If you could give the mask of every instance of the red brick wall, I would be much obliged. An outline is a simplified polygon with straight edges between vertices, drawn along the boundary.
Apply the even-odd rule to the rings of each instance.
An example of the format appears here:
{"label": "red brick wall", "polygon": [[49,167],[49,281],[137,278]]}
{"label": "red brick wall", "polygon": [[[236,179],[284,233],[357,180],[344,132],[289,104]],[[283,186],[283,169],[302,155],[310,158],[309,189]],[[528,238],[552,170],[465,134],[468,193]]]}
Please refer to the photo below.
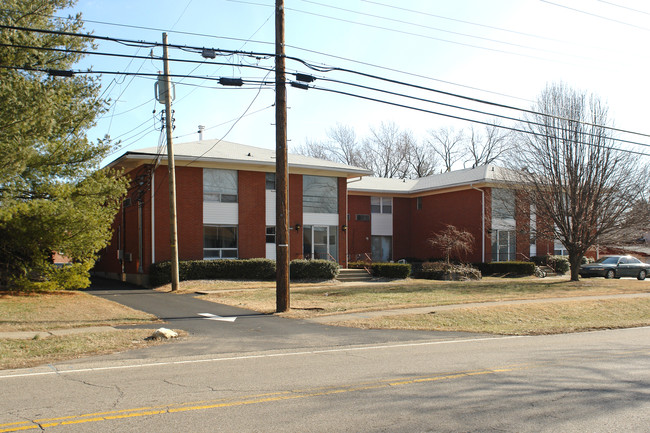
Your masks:
{"label": "red brick wall", "polygon": [[[176,167],[177,234],[178,240],[179,260],[195,260],[203,258],[203,173],[202,168],[194,167]],[[155,174],[155,262],[166,261],[171,259],[170,246],[169,188],[168,171],[167,166],[159,166]]]}
{"label": "red brick wall", "polygon": [[454,225],[459,229],[468,231],[475,237],[473,252],[464,256],[463,260],[474,262],[480,262],[482,258],[481,253],[482,219],[481,192],[473,189],[422,197],[422,210],[412,210],[412,217],[410,222],[406,214],[401,212],[394,216],[394,227],[410,224],[412,228],[410,237],[401,239],[394,235],[394,252],[409,252],[409,256],[423,259],[432,258],[439,258],[443,256],[442,252],[432,248],[427,241],[433,234],[442,230],[449,224]]}
{"label": "red brick wall", "polygon": [[239,218],[238,239],[239,257],[243,259],[254,258],[264,258],[266,253],[265,246],[265,173],[261,172],[238,171],[238,200]]}
{"label": "red brick wall", "polygon": [[348,251],[350,255],[350,260],[355,261],[358,259],[363,260],[366,252],[370,257],[371,249],[371,221],[356,221],[356,214],[363,214],[370,215],[370,196],[359,196],[353,195],[348,197],[348,212],[350,215],[348,234],[348,240],[349,244]]}
{"label": "red brick wall", "polygon": [[530,202],[524,193],[518,190],[515,194],[515,212],[516,234],[516,260],[522,260],[527,261],[530,257]]}
{"label": "red brick wall", "polygon": [[[392,259],[395,261],[409,257],[414,257],[411,250],[411,239],[413,239],[413,231],[417,229],[411,223],[413,217],[417,212],[421,212],[416,209],[416,198],[405,198],[393,197],[393,255]],[[400,240],[407,240],[406,242]]]}
{"label": "red brick wall", "polygon": [[[303,180],[302,175],[290,174],[289,179],[289,239],[290,250],[289,251],[289,259],[291,260],[303,258]],[[296,223],[301,225],[300,230],[295,230]]]}

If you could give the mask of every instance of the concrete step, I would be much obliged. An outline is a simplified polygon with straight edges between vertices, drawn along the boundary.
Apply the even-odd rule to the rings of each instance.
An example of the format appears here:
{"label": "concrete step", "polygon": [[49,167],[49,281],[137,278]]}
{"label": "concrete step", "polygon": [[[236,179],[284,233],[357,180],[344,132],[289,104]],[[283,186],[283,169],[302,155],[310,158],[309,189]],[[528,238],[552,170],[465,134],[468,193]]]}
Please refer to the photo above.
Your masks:
{"label": "concrete step", "polygon": [[364,269],[341,269],[336,279],[340,281],[349,282],[355,282],[370,281],[373,277]]}
{"label": "concrete step", "polygon": [[547,266],[540,266],[541,269],[545,271],[547,276],[555,276],[557,275],[551,267]]}

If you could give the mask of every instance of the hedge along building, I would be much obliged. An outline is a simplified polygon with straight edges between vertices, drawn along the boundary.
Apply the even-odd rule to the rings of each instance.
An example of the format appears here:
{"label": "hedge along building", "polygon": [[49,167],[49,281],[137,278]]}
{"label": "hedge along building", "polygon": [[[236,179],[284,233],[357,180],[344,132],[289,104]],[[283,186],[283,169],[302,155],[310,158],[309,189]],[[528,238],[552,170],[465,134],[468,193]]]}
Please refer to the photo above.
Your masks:
{"label": "hedge along building", "polygon": [[[175,145],[178,241],[179,260],[243,258],[275,258],[276,197],[275,188],[275,151],[217,140],[205,140]],[[170,260],[169,184],[166,151],[154,147],[125,153],[109,165],[121,169],[132,180],[129,192],[113,223],[113,237],[108,247],[103,250],[93,272],[98,275],[145,285],[151,263]],[[347,263],[347,179],[371,174],[368,170],[291,153],[288,157],[289,181],[289,259],[310,258],[334,260],[345,267]]]}
{"label": "hedge along building", "polygon": [[508,180],[514,178],[508,170],[490,164],[474,168],[448,172],[412,180],[406,180],[366,177],[349,181],[348,186],[349,225],[348,248],[350,261],[361,260],[385,261],[402,259],[425,260],[441,258],[444,253],[431,247],[427,239],[445,229],[448,224],[473,234],[474,242],[471,252],[462,259],[469,262],[481,262],[519,260],[526,260],[535,255],[554,254],[555,243],[535,234],[545,232],[544,221],[538,221],[534,207],[527,202],[518,185]]}

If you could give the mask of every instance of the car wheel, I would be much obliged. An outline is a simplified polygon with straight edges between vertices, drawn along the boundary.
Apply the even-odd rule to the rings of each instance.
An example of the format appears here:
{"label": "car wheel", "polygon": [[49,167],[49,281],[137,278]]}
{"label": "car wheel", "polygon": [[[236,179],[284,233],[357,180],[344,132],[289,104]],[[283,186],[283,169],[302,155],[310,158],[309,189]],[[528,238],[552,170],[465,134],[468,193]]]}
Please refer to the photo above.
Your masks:
{"label": "car wheel", "polygon": [[645,279],[647,274],[645,270],[641,270],[638,275],[637,278],[639,280],[643,280]]}
{"label": "car wheel", "polygon": [[613,279],[615,277],[615,273],[614,270],[608,270],[605,275],[605,278],[608,279]]}

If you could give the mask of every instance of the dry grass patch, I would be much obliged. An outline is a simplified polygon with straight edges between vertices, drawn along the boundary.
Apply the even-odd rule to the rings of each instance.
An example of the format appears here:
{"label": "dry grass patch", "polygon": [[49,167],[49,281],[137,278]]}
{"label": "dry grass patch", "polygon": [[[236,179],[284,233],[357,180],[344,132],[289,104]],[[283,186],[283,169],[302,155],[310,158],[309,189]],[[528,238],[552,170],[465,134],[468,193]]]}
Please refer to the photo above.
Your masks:
{"label": "dry grass patch", "polygon": [[[481,281],[459,282],[420,280],[403,280],[379,283],[337,283],[291,284],[291,311],[282,314],[287,317],[302,318],[343,313],[425,306],[430,306],[512,300],[601,295],[650,292],[650,286],[647,282],[630,279],[619,280],[589,279],[573,282],[569,281],[568,277],[543,279],[531,278],[485,278]],[[204,297],[208,300],[267,313],[275,312],[275,285],[256,287],[243,287],[229,286],[230,282],[220,282],[194,281],[191,287],[196,291],[215,291]]]}
{"label": "dry grass patch", "polygon": [[116,330],[112,332],[94,333],[50,337],[43,339],[21,340],[0,340],[0,369],[24,368],[88,356],[107,354],[162,344],[166,341],[145,340],[145,338],[152,334],[152,330],[140,329]]}
{"label": "dry grass patch", "polygon": [[0,332],[17,331],[37,331],[94,326],[111,326],[125,324],[153,323],[158,320],[155,316],[82,292],[67,291],[36,294],[6,294],[0,295]]}
{"label": "dry grass patch", "polygon": [[394,316],[355,321],[338,322],[337,325],[365,328],[452,331],[487,333],[503,335],[533,335],[577,332],[601,329],[626,328],[650,325],[650,299],[616,299],[613,300],[557,302],[472,308],[461,308],[427,314]]}
{"label": "dry grass patch", "polygon": [[[154,324],[160,321],[157,317],[83,292],[66,291],[60,292],[21,294],[0,294],[0,332],[23,331],[48,331],[63,329],[149,323]],[[143,340],[152,334],[152,329],[116,329],[112,331],[99,333],[90,331],[71,335],[57,336],[27,340],[0,340],[0,369],[27,367],[86,356],[111,353],[155,345],[161,342]]]}

